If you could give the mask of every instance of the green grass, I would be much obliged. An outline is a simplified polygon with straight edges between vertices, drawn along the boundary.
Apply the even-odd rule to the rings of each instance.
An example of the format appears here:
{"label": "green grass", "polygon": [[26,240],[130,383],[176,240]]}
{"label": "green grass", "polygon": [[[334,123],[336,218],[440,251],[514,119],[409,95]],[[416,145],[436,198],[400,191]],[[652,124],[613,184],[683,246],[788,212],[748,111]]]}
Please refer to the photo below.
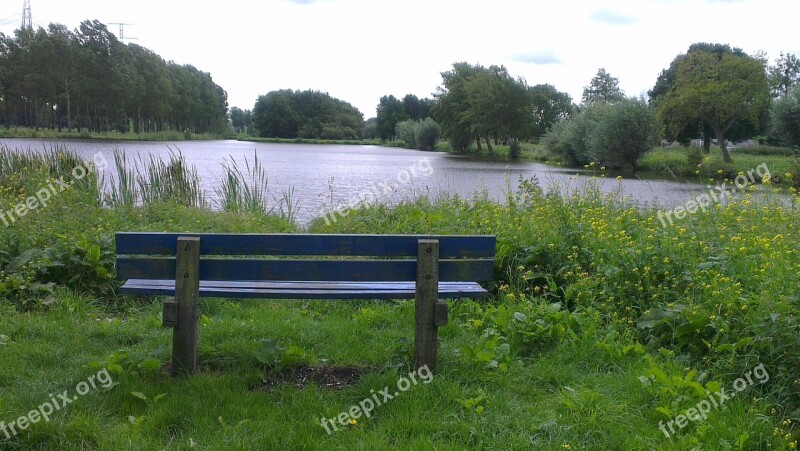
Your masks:
{"label": "green grass", "polygon": [[[480,152],[473,143],[467,152],[463,153],[453,151],[449,143],[445,141],[440,141],[434,150],[468,156],[472,158],[483,159],[501,159],[508,160],[510,148],[506,145],[493,145],[493,150],[490,152],[483,142]],[[545,147],[535,143],[521,142],[521,152],[518,161],[531,162],[539,162],[560,165],[561,159],[547,151]]]}
{"label": "green grass", "polygon": [[[0,232],[0,420],[8,423],[105,369],[117,385],[90,391],[51,417],[8,439],[0,432],[1,449],[550,449],[794,449],[799,436],[798,295],[800,212],[795,194],[788,205],[746,197],[662,228],[654,211],[631,208],[617,194],[605,195],[591,188],[576,192],[548,193],[527,181],[501,205],[484,198],[407,201],[393,207],[372,204],[329,225],[316,220],[306,230],[317,233],[357,233],[496,234],[498,242],[492,297],[481,301],[451,301],[450,323],[440,330],[439,367],[431,383],[418,385],[376,409],[353,428],[328,435],[319,420],[337,415],[408,374],[413,336],[413,302],[202,300],[198,376],[172,380],[163,366],[169,362],[170,331],[160,328],[161,300],[118,297],[113,279],[113,235],[115,231],[292,232],[301,230],[284,217],[257,212],[215,212],[159,198],[137,206],[102,207],[97,190],[88,184],[58,194],[46,208],[34,210]],[[6,211],[67,169],[73,156],[56,154],[39,161],[0,160],[0,209]],[[361,368],[364,377],[342,390],[282,383],[267,391],[261,382],[296,364]],[[762,363],[770,380],[756,384],[667,439],[658,427],[707,398],[705,390],[727,389]],[[265,354],[265,339],[284,349]]]}
{"label": "green grass", "polygon": [[687,150],[683,148],[655,148],[640,160],[640,171],[643,176],[650,174],[658,176],[683,180],[696,180],[700,178],[703,183],[709,178],[717,180],[726,178],[733,179],[740,170],[745,172],[766,163],[775,181],[786,179],[785,174],[790,173],[794,175],[800,167],[792,158],[791,149],[783,148],[755,147],[751,149],[741,148],[731,151],[733,165],[725,164],[722,160],[721,152],[718,147],[713,146],[709,154],[701,153],[701,166],[690,164],[687,158]]}
{"label": "green grass", "polygon": [[241,141],[268,143],[293,144],[310,144],[333,145],[385,145],[379,140],[334,140],[314,139],[296,138],[292,139],[286,138],[270,138],[256,137],[244,135],[241,135],[236,138]]}

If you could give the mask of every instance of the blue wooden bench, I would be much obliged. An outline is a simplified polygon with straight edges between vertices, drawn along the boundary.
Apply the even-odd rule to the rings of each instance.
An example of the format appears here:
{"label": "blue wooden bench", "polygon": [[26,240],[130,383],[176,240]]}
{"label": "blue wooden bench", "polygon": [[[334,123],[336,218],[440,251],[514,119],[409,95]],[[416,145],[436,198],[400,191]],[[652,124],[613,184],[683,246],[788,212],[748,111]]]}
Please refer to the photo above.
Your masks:
{"label": "blue wooden bench", "polygon": [[198,302],[200,297],[294,299],[415,299],[415,365],[436,368],[437,328],[447,323],[447,304],[439,299],[485,297],[488,293],[478,282],[493,280],[495,236],[343,235],[309,234],[193,234],[124,232],[116,234],[117,278],[125,281],[120,293],[134,295],[163,295],[172,297],[164,303],[163,326],[173,328],[172,374],[194,373],[196,369]]}

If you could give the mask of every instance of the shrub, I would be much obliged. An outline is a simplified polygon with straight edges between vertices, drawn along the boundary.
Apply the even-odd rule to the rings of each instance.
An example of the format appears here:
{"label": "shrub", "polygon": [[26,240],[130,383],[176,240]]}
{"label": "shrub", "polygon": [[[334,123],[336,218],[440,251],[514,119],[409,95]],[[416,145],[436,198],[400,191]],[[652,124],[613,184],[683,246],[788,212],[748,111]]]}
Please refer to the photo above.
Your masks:
{"label": "shrub", "polygon": [[398,122],[395,128],[395,133],[398,139],[405,142],[407,148],[416,148],[416,142],[415,131],[416,121],[412,120],[407,120],[400,122]]}
{"label": "shrub", "polygon": [[629,99],[614,104],[594,103],[585,109],[577,116],[555,125],[545,137],[543,143],[553,152],[570,164],[587,164],[591,162],[618,168],[629,164],[635,172],[640,157],[654,146],[656,134],[655,116],[643,100]]}
{"label": "shrub", "polygon": [[417,148],[421,150],[433,150],[440,138],[441,134],[441,130],[438,124],[432,118],[426,118],[426,119],[415,124],[414,133]]}
{"label": "shrub", "polygon": [[438,142],[441,135],[441,130],[439,125],[432,118],[427,118],[423,121],[407,120],[400,122],[396,125],[395,132],[398,139],[405,142],[407,148],[423,150],[433,150]]}
{"label": "shrub", "polygon": [[775,101],[772,111],[771,118],[774,135],[785,144],[789,146],[795,146],[800,145],[800,86],[798,86],[790,94]]}

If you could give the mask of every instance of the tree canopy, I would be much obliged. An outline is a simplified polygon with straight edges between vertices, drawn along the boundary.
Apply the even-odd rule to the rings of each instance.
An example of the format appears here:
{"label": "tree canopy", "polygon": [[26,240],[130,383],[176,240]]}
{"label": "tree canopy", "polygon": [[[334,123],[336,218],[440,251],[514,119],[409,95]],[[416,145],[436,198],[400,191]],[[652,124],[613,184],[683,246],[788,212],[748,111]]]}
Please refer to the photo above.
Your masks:
{"label": "tree canopy", "polygon": [[533,121],[531,131],[532,137],[537,138],[544,136],[549,129],[555,124],[570,117],[574,114],[575,107],[569,94],[563,92],[559,92],[554,86],[547,84],[541,84],[529,88],[529,94],[533,109]]}
{"label": "tree canopy", "polygon": [[388,140],[396,137],[396,125],[400,122],[407,120],[418,121],[422,121],[430,116],[431,109],[435,103],[433,99],[427,98],[420,99],[416,95],[408,94],[401,100],[391,95],[381,97],[377,110],[377,129],[378,137],[383,140]]}
{"label": "tree canopy", "polygon": [[0,34],[0,92],[2,96],[1,117],[6,126],[46,127],[55,129],[81,127],[94,131],[119,130],[140,132],[173,129],[197,132],[224,132],[227,127],[227,93],[215,83],[210,75],[191,66],[166,62],[152,51],[134,44],[124,45],[102,22],[85,20],[74,31],[61,24],[50,24],[47,29],[20,29],[11,37]]}
{"label": "tree canopy", "polygon": [[657,135],[654,116],[652,110],[642,99],[623,99],[614,103],[600,102],[592,102],[572,118],[557,123],[544,138],[544,144],[571,164],[582,164],[595,163],[616,168],[630,165],[635,173],[638,166],[638,161],[642,155],[651,149]]}
{"label": "tree canopy", "polygon": [[530,136],[533,123],[533,108],[527,85],[523,79],[512,77],[505,67],[499,66],[486,67],[464,63],[455,63],[452,70],[442,73],[443,83],[435,95],[437,102],[432,111],[435,119],[440,123],[443,133],[450,141],[452,148],[466,150],[473,138],[480,149],[480,140],[483,138],[491,151],[491,137],[512,140]]}
{"label": "tree canopy", "polygon": [[313,90],[297,91],[286,89],[273,91],[259,97],[252,112],[254,124],[260,136],[265,137],[321,139],[339,140],[346,139],[362,139],[364,131],[363,115],[349,103],[332,97],[328,94]]}
{"label": "tree canopy", "polygon": [[597,102],[602,102],[613,103],[625,99],[624,93],[619,87],[619,80],[607,72],[605,68],[600,68],[595,76],[591,80],[589,85],[584,88],[582,96],[582,105],[588,105]]}
{"label": "tree canopy", "polygon": [[800,85],[798,85],[787,95],[776,100],[772,112],[771,123],[774,134],[784,143],[789,146],[796,146],[800,145]]}
{"label": "tree canopy", "polygon": [[771,86],[776,96],[788,96],[794,87],[800,84],[800,60],[794,54],[781,52],[779,57],[776,61],[775,65],[769,68]]}
{"label": "tree canopy", "polygon": [[724,161],[730,163],[732,160],[726,146],[727,133],[738,124],[749,124],[756,128],[760,126],[760,118],[765,113],[770,101],[768,82],[762,62],[739,51],[732,51],[726,45],[697,50],[678,56],[668,76],[671,82],[665,87],[655,87],[666,92],[657,96],[658,114],[668,134],[678,135],[694,124],[705,124],[714,132],[722,151]]}

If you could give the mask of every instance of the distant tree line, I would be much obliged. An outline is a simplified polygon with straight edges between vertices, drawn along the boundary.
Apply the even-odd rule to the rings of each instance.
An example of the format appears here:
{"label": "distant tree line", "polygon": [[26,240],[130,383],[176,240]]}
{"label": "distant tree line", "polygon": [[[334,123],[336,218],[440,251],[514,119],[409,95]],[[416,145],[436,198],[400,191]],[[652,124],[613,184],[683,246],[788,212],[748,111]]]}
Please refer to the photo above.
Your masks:
{"label": "distant tree line", "polygon": [[377,138],[384,140],[394,140],[397,136],[397,124],[407,120],[416,121],[423,121],[430,116],[432,107],[435,103],[434,99],[426,98],[421,99],[412,94],[407,94],[402,100],[390,95],[381,97],[377,109],[377,116],[375,120],[375,128],[374,133]]}
{"label": "distant tree line", "polygon": [[199,132],[224,132],[228,128],[226,92],[212,80],[211,75],[192,66],[167,62],[151,51],[138,45],[121,43],[101,22],[86,20],[73,32],[61,24],[50,24],[47,29],[18,29],[13,37],[0,34],[0,117],[4,125],[59,129],[83,128],[97,132],[111,130],[141,132],[172,130]]}
{"label": "distant tree line", "polygon": [[555,123],[571,116],[575,112],[571,97],[549,85],[528,86],[524,79],[512,77],[504,66],[485,67],[462,62],[454,64],[451,71],[441,73],[443,81],[435,96],[436,102],[431,111],[433,117],[440,125],[443,133],[454,150],[467,151],[474,142],[480,152],[483,141],[491,152],[493,141],[502,140],[512,145],[522,139],[538,139]]}
{"label": "distant tree line", "polygon": [[270,92],[259,97],[252,111],[252,119],[260,137],[295,138],[341,140],[349,140],[362,139],[364,134],[364,125],[363,114],[349,103],[332,97],[326,93],[310,90],[300,91],[286,89]]}

